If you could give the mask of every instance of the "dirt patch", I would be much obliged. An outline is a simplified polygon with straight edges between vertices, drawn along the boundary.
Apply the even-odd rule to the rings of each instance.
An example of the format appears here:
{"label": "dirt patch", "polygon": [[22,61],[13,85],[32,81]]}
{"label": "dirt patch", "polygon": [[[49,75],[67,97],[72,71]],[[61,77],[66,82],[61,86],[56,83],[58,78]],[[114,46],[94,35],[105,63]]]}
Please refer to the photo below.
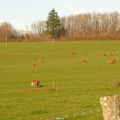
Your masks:
{"label": "dirt patch", "polygon": [[49,90],[48,89],[38,88],[30,88],[32,89],[21,90],[17,92],[23,93],[34,94],[39,94],[37,93],[42,94],[47,93]]}

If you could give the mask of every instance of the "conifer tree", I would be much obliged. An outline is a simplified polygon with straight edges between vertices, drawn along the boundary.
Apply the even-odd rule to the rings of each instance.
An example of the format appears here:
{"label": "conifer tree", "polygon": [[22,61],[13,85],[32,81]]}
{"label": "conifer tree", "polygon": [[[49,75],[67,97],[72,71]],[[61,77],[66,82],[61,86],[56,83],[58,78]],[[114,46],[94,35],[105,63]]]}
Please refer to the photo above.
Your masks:
{"label": "conifer tree", "polygon": [[47,28],[47,33],[50,34],[52,39],[55,40],[53,39],[58,38],[63,35],[65,31],[63,26],[61,22],[60,23],[60,19],[57,12],[56,13],[55,9],[53,9],[49,12],[48,17],[46,22]]}

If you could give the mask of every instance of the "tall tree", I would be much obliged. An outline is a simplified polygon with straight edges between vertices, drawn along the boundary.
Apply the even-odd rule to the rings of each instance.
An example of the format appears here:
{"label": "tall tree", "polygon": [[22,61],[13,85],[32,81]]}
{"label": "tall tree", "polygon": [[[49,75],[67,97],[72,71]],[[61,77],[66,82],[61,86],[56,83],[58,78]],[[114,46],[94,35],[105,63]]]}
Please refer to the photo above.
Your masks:
{"label": "tall tree", "polygon": [[55,9],[53,9],[49,12],[48,17],[48,18],[46,22],[47,27],[47,31],[46,32],[51,35],[51,37],[54,41],[54,39],[59,37],[64,34],[65,30],[61,22],[57,12],[56,13]]}
{"label": "tall tree", "polygon": [[12,39],[16,37],[16,31],[11,24],[7,22],[4,22],[0,24],[0,39]]}

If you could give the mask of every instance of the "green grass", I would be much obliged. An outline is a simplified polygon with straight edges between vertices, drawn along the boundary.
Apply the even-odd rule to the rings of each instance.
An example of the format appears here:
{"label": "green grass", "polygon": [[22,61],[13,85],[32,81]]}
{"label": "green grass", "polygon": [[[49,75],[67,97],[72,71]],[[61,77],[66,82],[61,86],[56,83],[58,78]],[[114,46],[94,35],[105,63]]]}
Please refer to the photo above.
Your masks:
{"label": "green grass", "polygon": [[[115,87],[115,85],[120,79],[120,41],[83,41],[79,42],[57,42],[35,43],[9,43],[6,49],[4,43],[0,43],[0,119],[3,120],[51,120],[58,117],[63,117],[67,120],[102,120],[102,112],[99,100],[100,96],[118,94],[120,93],[120,89]],[[116,51],[113,57],[117,59],[117,63],[112,65],[107,63],[107,59],[112,57],[109,55],[105,57],[104,53],[110,54],[112,48]],[[33,79],[40,79],[44,87],[38,88],[31,88],[30,84]],[[41,58],[45,61],[39,64],[33,71],[32,67],[33,63],[37,63]],[[55,81],[55,86],[57,86],[57,91],[52,91],[52,82]],[[81,63],[85,58],[89,63]],[[76,55],[72,55],[71,53],[76,53]]]}

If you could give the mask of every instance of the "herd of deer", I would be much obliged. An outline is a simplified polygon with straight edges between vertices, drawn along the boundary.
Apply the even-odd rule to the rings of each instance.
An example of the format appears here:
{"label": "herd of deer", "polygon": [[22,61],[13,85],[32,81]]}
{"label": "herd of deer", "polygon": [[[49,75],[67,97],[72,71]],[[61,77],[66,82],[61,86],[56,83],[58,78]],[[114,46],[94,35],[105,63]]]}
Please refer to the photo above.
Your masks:
{"label": "herd of deer", "polygon": [[[42,63],[44,63],[44,60],[41,58],[39,58],[36,62],[32,64],[32,70],[35,71],[38,66]],[[40,80],[32,80],[31,83],[31,87],[38,88],[36,87],[40,87]]]}
{"label": "herd of deer", "polygon": [[[115,55],[115,50],[111,49],[113,50],[108,54],[104,53],[104,54],[105,57],[109,56],[109,59],[107,59],[107,63],[109,64],[113,64],[117,63],[117,62],[114,55]],[[39,87],[40,85],[40,80],[32,80],[31,83],[31,87]],[[38,65],[38,64],[43,63],[44,63],[44,60],[40,58],[37,63],[35,63],[32,65],[33,69],[34,71]],[[85,58],[84,60],[83,58],[82,63],[88,63],[88,62]],[[71,52],[71,55],[75,55],[74,56],[78,54],[74,52]]]}
{"label": "herd of deer", "polygon": [[[108,55],[109,59],[107,59],[107,63],[109,64],[113,64],[117,63],[117,62],[114,55],[115,55],[115,50],[113,49],[111,49],[111,52],[107,54],[107,53],[102,54],[106,57],[107,57]],[[88,63],[88,60],[86,59],[82,59],[82,61],[80,62],[84,63]],[[72,52],[71,51],[71,55],[76,56],[77,54],[78,53]]]}
{"label": "herd of deer", "polygon": [[108,56],[112,57],[107,60],[107,61],[109,64],[113,64],[117,63],[117,62],[114,55],[115,54],[115,50],[112,49],[112,52],[109,54],[104,54],[104,56]]}
{"label": "herd of deer", "polygon": [[40,58],[34,63],[33,63],[32,68],[33,72],[41,63],[44,63],[44,60],[41,58]]}

